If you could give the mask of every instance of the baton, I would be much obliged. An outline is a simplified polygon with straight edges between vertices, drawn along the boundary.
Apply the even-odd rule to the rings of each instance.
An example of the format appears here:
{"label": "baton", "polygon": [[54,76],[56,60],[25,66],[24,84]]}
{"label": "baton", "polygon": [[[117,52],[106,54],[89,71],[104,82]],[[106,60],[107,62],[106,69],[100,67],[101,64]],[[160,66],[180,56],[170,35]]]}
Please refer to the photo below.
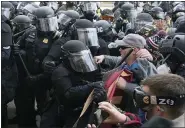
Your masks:
{"label": "baton", "polygon": [[128,57],[132,52],[134,49],[132,47],[129,51],[119,63],[115,65],[117,66],[113,67],[116,68],[122,64]]}

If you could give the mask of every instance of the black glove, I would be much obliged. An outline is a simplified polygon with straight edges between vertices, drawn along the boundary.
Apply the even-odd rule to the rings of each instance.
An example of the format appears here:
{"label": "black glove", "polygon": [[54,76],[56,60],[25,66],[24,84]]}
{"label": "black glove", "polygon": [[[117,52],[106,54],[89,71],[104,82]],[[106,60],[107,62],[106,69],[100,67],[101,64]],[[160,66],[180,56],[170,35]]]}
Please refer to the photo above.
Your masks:
{"label": "black glove", "polygon": [[133,76],[138,84],[140,84],[141,80],[145,79],[144,78],[144,75],[142,71],[137,68],[133,69],[131,71],[133,74]]}
{"label": "black glove", "polygon": [[93,86],[94,90],[93,97],[93,101],[96,103],[103,102],[101,101],[106,101],[107,99],[107,95],[106,91],[104,87],[104,85],[102,81],[98,81],[100,82],[94,82],[92,86]]}
{"label": "black glove", "polygon": [[44,64],[44,72],[48,73],[52,73],[55,68],[56,68],[56,63],[53,61],[46,61]]}
{"label": "black glove", "polygon": [[34,84],[41,79],[44,78],[44,74],[40,74],[38,75],[33,75],[26,77],[27,82],[31,85]]}
{"label": "black glove", "polygon": [[38,76],[36,76],[30,75],[32,76],[28,76],[27,79],[26,77],[27,81],[31,82],[35,82],[39,79]]}
{"label": "black glove", "polygon": [[19,45],[17,44],[13,44],[12,46],[12,50],[14,55],[18,55],[20,53],[20,49],[21,50]]}

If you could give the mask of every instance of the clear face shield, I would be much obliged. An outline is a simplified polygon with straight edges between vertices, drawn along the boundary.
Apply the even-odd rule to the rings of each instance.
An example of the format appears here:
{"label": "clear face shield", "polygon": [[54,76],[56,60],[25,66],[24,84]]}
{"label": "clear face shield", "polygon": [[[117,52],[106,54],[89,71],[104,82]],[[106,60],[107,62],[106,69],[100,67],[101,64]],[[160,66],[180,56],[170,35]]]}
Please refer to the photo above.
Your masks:
{"label": "clear face shield", "polygon": [[159,20],[160,19],[164,20],[165,19],[165,15],[164,12],[160,12],[156,14],[156,16]]}
{"label": "clear face shield", "polygon": [[3,8],[2,7],[1,12],[7,19],[10,19],[11,15],[11,11],[10,8]]}
{"label": "clear face shield", "polygon": [[58,23],[63,26],[67,26],[67,24],[73,19],[71,18],[66,15],[62,13],[59,15],[58,16]]}
{"label": "clear face shield", "polygon": [[93,10],[95,13],[97,9],[97,4],[92,2],[93,3],[89,2],[91,3],[85,3],[84,6],[83,11]]}
{"label": "clear face shield", "polygon": [[70,63],[72,68],[77,72],[90,72],[94,71],[98,69],[97,66],[97,65],[94,60],[90,51],[91,50],[83,50],[83,51],[75,53],[70,53],[69,58]]}
{"label": "clear face shield", "polygon": [[57,17],[52,17],[48,18],[41,18],[37,19],[37,26],[39,30],[45,32],[54,31],[58,29],[58,26]]}
{"label": "clear face shield", "polygon": [[97,31],[97,29],[95,28],[77,28],[78,39],[84,43],[89,47],[93,46],[98,47],[100,47],[98,40]]}
{"label": "clear face shield", "polygon": [[144,27],[142,26],[149,25],[153,25],[153,22],[145,21],[138,21],[136,20],[135,24],[134,22],[135,31],[138,31]]}

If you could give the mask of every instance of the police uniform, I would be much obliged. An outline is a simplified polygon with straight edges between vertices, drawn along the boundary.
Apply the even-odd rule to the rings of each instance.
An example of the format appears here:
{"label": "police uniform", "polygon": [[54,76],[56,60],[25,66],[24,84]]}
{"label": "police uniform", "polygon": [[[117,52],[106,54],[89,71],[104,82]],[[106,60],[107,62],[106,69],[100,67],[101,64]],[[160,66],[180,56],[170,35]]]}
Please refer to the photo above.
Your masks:
{"label": "police uniform", "polygon": [[[94,89],[98,88],[99,91],[104,93],[98,96],[98,100],[104,100],[105,93],[102,85],[101,78],[97,78],[100,74],[93,60],[90,50],[81,42],[77,40],[70,40],[63,45],[63,49],[64,51],[63,55],[67,57],[68,58],[63,58],[63,62],[56,68],[52,74],[52,80],[53,86],[55,90],[55,101],[56,102],[51,105],[52,107],[47,110],[43,115],[41,123],[41,128],[48,127],[46,124],[49,121],[49,117],[51,120],[51,114],[48,114],[54,112],[56,113],[52,115],[56,117],[58,113],[54,109],[58,104],[58,108],[63,105],[63,108],[62,113],[60,113],[65,121],[65,127],[70,127],[74,124],[77,119],[88,96],[92,90],[94,87]],[[65,50],[66,50],[72,53],[71,56],[74,59],[70,59],[70,55],[65,52]],[[77,53],[81,54],[80,57],[75,55]],[[97,95],[99,92],[95,91]],[[47,124],[48,125],[53,126],[52,124]],[[85,126],[86,124],[81,123]],[[87,65],[88,62],[88,67]],[[98,82],[95,81],[100,81]]]}
{"label": "police uniform", "polygon": [[[48,26],[47,27],[48,20],[54,19],[55,17],[46,18],[45,20],[39,20],[38,14],[43,16],[53,14],[54,17],[54,13],[52,9],[48,7],[40,7],[37,11],[36,13],[38,18],[38,26],[37,28],[25,33],[23,35],[18,43],[20,46],[22,52],[23,50],[25,54],[21,54],[27,69],[28,71],[29,72],[25,72],[25,75],[23,79],[23,84],[26,84],[19,89],[19,92],[17,98],[19,98],[20,99],[16,102],[20,102],[17,104],[20,105],[19,114],[19,125],[22,126],[26,127],[31,126],[35,126],[36,120],[35,122],[35,117],[36,113],[34,108],[35,106],[35,96],[36,98],[38,111],[40,115],[42,114],[42,110],[45,106],[45,105],[47,98],[47,90],[51,88],[51,83],[50,74],[44,72],[42,65],[42,63],[45,57],[48,53],[51,47],[53,42],[54,42],[52,33],[56,28],[54,23],[51,25],[54,27]],[[43,24],[45,24],[43,29],[42,26]],[[21,104],[24,103],[24,106]],[[52,20],[55,21],[57,20]],[[27,115],[26,117],[24,116]]]}
{"label": "police uniform", "polygon": [[1,15],[2,20],[1,23],[2,24],[1,29],[2,34],[1,45],[1,59],[2,63],[1,68],[1,72],[2,76],[1,81],[2,92],[1,96],[1,101],[2,119],[2,127],[6,128],[7,127],[8,127],[7,107],[7,103],[13,100],[13,99],[15,95],[15,90],[18,84],[17,71],[16,63],[15,62],[14,58],[12,54],[11,48],[12,42],[12,31],[10,27],[6,22],[7,20],[5,16]]}

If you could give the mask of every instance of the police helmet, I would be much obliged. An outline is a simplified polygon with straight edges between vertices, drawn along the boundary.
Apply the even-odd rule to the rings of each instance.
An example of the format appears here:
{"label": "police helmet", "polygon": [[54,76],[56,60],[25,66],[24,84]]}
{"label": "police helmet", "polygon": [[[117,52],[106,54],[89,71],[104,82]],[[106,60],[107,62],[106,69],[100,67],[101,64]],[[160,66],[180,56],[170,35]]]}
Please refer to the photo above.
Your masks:
{"label": "police helmet", "polygon": [[165,17],[163,10],[161,7],[153,7],[150,12],[151,16],[155,19],[157,20],[160,19],[164,19]]}
{"label": "police helmet", "polygon": [[91,72],[97,70],[97,66],[88,47],[82,42],[78,40],[71,40],[67,42],[61,47],[61,48],[63,52],[67,57],[69,61],[71,67],[74,71],[83,73],[87,72]]}

